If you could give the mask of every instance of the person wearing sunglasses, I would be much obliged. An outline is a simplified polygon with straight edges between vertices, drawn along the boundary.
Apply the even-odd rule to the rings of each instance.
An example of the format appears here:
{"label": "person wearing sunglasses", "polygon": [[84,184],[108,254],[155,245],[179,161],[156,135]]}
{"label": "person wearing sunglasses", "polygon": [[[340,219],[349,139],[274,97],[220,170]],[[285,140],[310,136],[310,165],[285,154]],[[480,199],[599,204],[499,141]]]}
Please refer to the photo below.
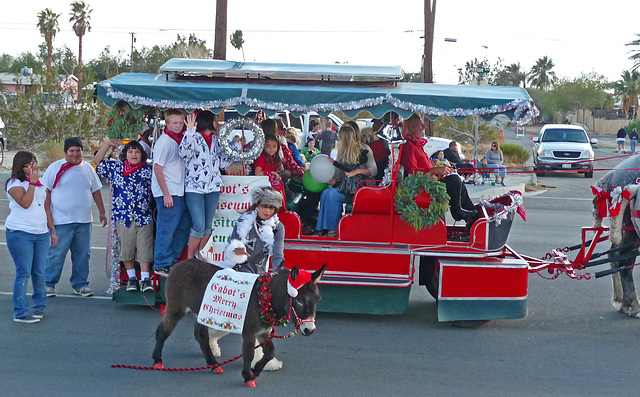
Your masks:
{"label": "person wearing sunglasses", "polygon": [[268,261],[271,256],[274,269],[283,265],[284,259],[284,240],[285,230],[283,224],[278,220],[277,211],[282,206],[283,196],[279,191],[270,186],[256,188],[252,194],[252,204],[236,221],[230,240],[225,249],[225,259],[219,266],[225,268],[231,267],[237,271],[261,274],[268,271]]}
{"label": "person wearing sunglasses", "polygon": [[498,180],[499,174],[501,178],[500,185],[505,186],[504,180],[506,175],[506,167],[503,165],[504,159],[503,153],[500,149],[498,143],[494,141],[491,145],[485,156],[487,160],[488,167],[493,169],[495,173],[495,181],[497,185]]}

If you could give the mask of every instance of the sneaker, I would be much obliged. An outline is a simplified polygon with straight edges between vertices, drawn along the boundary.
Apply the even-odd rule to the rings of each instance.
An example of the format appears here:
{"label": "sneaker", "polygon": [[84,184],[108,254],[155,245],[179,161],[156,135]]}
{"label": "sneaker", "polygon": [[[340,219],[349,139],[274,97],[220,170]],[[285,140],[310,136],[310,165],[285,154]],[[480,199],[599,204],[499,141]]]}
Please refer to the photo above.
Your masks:
{"label": "sneaker", "polygon": [[29,315],[19,318],[14,318],[15,323],[16,322],[27,323],[35,323],[40,322],[40,319],[35,317],[31,315]]}
{"label": "sneaker", "polygon": [[37,319],[42,319],[44,315],[44,312],[42,311],[34,311],[32,317],[36,318]]}
{"label": "sneaker", "polygon": [[143,293],[146,292],[153,292],[155,291],[150,279],[146,279],[141,282],[140,289]]}
{"label": "sneaker", "polygon": [[55,287],[48,287],[47,285],[46,290],[46,296],[49,297],[56,297],[57,293]]}
{"label": "sneaker", "polygon": [[85,286],[79,289],[74,289],[74,293],[81,296],[85,297],[89,297],[94,295],[94,292],[89,288]]}
{"label": "sneaker", "polygon": [[337,231],[335,231],[331,230],[327,232],[326,236],[329,237],[337,237]]}
{"label": "sneaker", "polygon": [[134,292],[138,291],[139,287],[139,284],[137,279],[129,279],[127,282],[126,291],[130,292]]}
{"label": "sneaker", "polygon": [[165,277],[165,278],[169,276],[170,269],[171,267],[169,266],[164,267],[154,268],[153,270],[155,274],[161,277]]}

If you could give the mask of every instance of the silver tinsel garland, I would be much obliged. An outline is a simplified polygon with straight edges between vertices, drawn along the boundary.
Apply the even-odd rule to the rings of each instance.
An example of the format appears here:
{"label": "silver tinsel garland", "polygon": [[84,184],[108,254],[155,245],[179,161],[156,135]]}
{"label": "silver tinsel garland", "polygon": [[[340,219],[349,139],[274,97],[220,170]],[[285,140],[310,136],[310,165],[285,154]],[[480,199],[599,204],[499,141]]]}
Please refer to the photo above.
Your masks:
{"label": "silver tinsel garland", "polygon": [[485,199],[480,199],[479,204],[486,208],[490,208],[494,209],[494,215],[489,218],[489,222],[494,222],[497,226],[501,224],[502,221],[507,219],[509,215],[517,211],[518,208],[523,205],[523,200],[522,195],[518,192],[510,192],[506,194],[510,197],[511,204],[507,205],[491,202],[501,196],[489,200]]}
{"label": "silver tinsel garland", "polygon": [[[253,161],[264,151],[265,137],[263,131],[260,126],[251,119],[247,118],[238,118],[227,122],[222,126],[219,132],[219,140],[222,151],[226,154],[229,159],[236,163]],[[251,148],[243,153],[232,148],[230,143],[231,141],[233,131],[239,129],[250,130],[254,137]]]}
{"label": "silver tinsel garland", "polygon": [[430,116],[444,116],[463,117],[476,115],[485,116],[514,110],[514,124],[519,126],[528,123],[531,119],[539,114],[538,110],[530,99],[516,99],[504,104],[472,109],[466,109],[458,108],[448,109],[423,105],[401,100],[390,94],[355,101],[324,103],[319,103],[308,105],[278,102],[270,102],[248,97],[237,97],[220,100],[195,102],[191,101],[161,100],[138,96],[115,90],[109,82],[103,85],[108,97],[118,100],[124,100],[133,105],[144,105],[162,108],[178,108],[190,110],[195,109],[213,109],[243,105],[256,108],[279,111],[303,112],[316,111],[321,112],[346,111],[376,106],[387,102],[397,108],[413,112],[420,112]]}

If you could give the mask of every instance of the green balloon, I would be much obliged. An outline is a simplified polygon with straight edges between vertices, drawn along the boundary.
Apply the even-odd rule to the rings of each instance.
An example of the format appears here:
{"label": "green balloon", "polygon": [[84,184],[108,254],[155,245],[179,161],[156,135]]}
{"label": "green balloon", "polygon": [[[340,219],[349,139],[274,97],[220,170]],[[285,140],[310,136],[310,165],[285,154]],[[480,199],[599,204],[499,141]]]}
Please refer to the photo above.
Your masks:
{"label": "green balloon", "polygon": [[303,186],[308,190],[312,192],[317,193],[322,191],[328,186],[324,183],[320,183],[314,180],[309,170],[307,170],[304,174],[302,179],[303,181]]}

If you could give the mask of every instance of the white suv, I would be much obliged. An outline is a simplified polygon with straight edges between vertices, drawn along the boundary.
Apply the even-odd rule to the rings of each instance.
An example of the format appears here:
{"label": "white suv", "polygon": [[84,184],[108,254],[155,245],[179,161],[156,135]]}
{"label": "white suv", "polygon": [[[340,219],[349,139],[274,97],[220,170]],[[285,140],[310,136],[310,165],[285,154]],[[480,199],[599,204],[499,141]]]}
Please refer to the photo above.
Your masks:
{"label": "white suv", "polygon": [[536,171],[555,170],[576,170],[584,173],[586,178],[593,178],[593,168],[594,152],[590,144],[597,144],[597,139],[590,139],[584,129],[580,126],[563,124],[546,124],[542,129],[538,137],[534,138],[533,158]]}

